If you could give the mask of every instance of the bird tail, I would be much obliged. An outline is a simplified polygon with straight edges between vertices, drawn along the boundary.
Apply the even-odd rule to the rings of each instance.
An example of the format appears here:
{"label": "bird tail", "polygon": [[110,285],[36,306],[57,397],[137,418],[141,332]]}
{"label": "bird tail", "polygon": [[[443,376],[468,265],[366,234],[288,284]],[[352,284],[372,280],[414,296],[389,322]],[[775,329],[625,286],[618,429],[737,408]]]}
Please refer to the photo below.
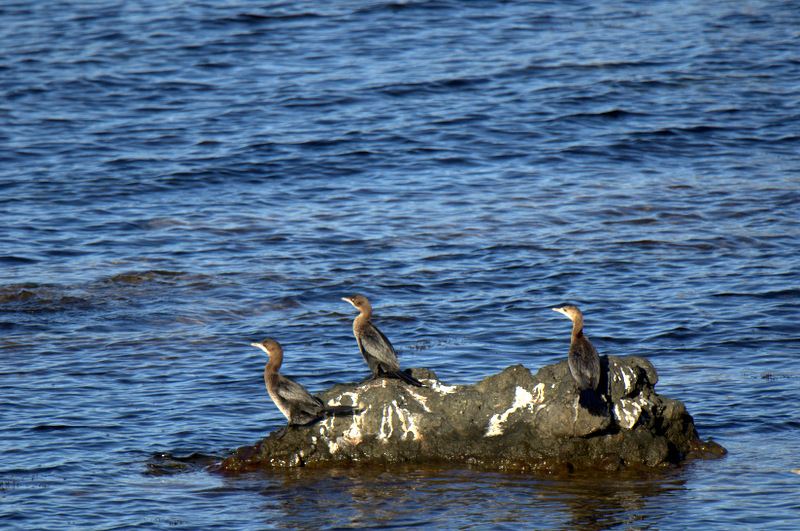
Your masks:
{"label": "bird tail", "polygon": [[387,372],[386,375],[395,378],[399,379],[408,384],[419,387],[423,387],[422,383],[402,370],[397,370],[395,371]]}
{"label": "bird tail", "polygon": [[339,415],[353,415],[358,413],[362,410],[354,406],[325,406],[324,412],[324,416],[327,417]]}
{"label": "bird tail", "polygon": [[588,389],[584,389],[580,391],[579,404],[586,408],[591,412],[600,412],[604,411],[604,404],[596,390],[590,388]]}

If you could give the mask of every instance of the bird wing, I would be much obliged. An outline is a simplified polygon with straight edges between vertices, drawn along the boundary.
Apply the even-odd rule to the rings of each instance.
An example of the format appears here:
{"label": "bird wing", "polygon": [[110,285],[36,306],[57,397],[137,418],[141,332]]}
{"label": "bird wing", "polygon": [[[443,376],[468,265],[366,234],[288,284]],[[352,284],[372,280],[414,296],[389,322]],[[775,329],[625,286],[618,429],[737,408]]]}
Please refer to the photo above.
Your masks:
{"label": "bird wing", "polygon": [[[379,365],[382,371],[394,371],[400,369],[395,352],[391,344],[384,334],[379,331],[375,326],[370,323],[362,329],[357,339],[362,354],[369,364],[373,374],[377,374],[376,369],[373,369],[373,363],[377,369]],[[372,358],[374,362],[370,361]]]}
{"label": "bird wing", "polygon": [[570,370],[580,389],[596,389],[599,381],[599,375],[600,371],[599,362],[599,357],[597,351],[589,341],[587,340],[577,342],[571,345],[570,349],[569,364]]}
{"label": "bird wing", "polygon": [[321,400],[311,395],[305,387],[293,380],[285,376],[279,374],[275,391],[278,396],[289,404],[292,411],[317,412],[324,406]]}

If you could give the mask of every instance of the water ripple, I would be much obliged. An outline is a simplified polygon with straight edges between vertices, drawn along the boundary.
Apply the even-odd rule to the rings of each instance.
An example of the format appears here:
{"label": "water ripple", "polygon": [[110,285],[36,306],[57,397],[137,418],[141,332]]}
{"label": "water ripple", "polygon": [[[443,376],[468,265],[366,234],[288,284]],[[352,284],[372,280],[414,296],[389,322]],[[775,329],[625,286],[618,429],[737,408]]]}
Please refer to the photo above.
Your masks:
{"label": "water ripple", "polygon": [[[658,4],[587,3],[451,2],[146,2],[4,3],[0,44],[0,191],[0,376],[0,493],[11,509],[0,519],[13,528],[144,526],[243,529],[260,523],[301,528],[381,526],[674,529],[673,514],[688,515],[680,527],[794,529],[798,414],[795,404],[800,203],[797,189],[800,64],[794,57],[799,13],[790,2]],[[288,353],[284,370],[314,391],[367,375],[351,333],[352,309],[339,299],[353,292],[364,292],[375,303],[376,321],[400,351],[403,365],[431,367],[446,383],[471,383],[516,362],[533,369],[566,356],[569,326],[549,309],[570,301],[585,310],[587,333],[602,354],[646,356],[657,366],[660,392],[685,401],[703,437],[714,437],[731,451],[725,462],[699,462],[657,477],[534,478],[449,470],[290,471],[220,482],[180,456],[220,456],[284,423],[262,388],[263,355],[248,344],[269,334],[281,339]]]}

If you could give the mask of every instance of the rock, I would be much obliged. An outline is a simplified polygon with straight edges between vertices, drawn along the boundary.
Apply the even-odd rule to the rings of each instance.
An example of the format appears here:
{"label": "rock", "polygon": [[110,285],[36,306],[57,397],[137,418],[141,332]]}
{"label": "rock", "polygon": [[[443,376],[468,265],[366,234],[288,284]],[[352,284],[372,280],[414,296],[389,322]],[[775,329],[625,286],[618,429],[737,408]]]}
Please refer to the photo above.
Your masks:
{"label": "rock", "polygon": [[411,374],[426,385],[422,388],[412,387],[394,379],[379,379],[360,384],[340,384],[318,395],[328,405],[356,405],[362,410],[358,415],[330,417],[311,425],[289,429],[281,438],[273,434],[253,446],[243,447],[213,468],[221,472],[233,473],[263,468],[308,466],[317,467],[367,463],[450,461],[501,470],[532,470],[559,471],[593,468],[610,471],[633,466],[660,467],[681,461],[687,456],[707,457],[724,454],[724,448],[712,442],[700,442],[693,423],[682,402],[658,395],[653,389],[658,377],[652,365],[644,358],[603,356],[601,360],[602,374],[599,389],[608,401],[607,412],[593,413],[578,405],[578,395],[565,360],[542,368],[534,375],[522,365],[512,366],[473,385],[447,386],[427,369],[411,369]]}

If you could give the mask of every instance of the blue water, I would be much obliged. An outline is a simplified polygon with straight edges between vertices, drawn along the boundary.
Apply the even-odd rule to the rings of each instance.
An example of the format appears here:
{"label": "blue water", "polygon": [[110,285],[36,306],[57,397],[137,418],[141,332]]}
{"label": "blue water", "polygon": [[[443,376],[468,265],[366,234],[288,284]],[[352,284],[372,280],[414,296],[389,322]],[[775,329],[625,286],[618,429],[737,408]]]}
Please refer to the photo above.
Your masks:
{"label": "blue water", "polygon": [[[793,2],[741,1],[568,2],[344,1],[6,1],[0,3],[0,526],[4,529],[331,529],[344,527],[550,529],[797,529],[800,518],[800,332],[800,11]],[[569,302],[584,310],[587,334],[602,354],[647,356],[659,372],[658,392],[685,402],[703,439],[712,438],[730,450],[725,459],[693,462],[662,474],[544,477],[455,468],[403,467],[280,471],[225,479],[203,467],[286,423],[263,389],[264,354],[248,345],[269,335],[284,344],[284,370],[315,392],[368,373],[351,334],[352,307],[339,299],[355,291],[371,297],[379,326],[399,349],[402,366],[430,367],[446,384],[472,383],[519,362],[532,370],[565,357],[570,324],[549,308]]]}

